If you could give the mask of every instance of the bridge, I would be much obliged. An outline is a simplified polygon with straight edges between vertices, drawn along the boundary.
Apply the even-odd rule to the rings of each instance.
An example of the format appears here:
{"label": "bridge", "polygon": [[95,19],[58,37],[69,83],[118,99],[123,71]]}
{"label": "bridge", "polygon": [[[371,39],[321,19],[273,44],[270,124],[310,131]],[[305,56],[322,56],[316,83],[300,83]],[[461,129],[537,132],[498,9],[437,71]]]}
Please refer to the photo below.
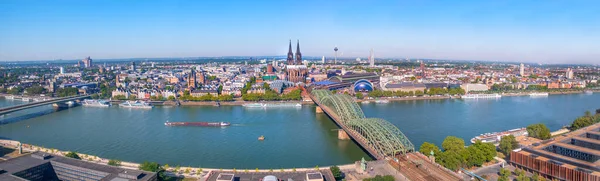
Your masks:
{"label": "bridge", "polygon": [[70,101],[78,100],[90,97],[90,95],[80,95],[82,96],[77,96],[65,97],[53,99],[25,104],[2,108],[0,110],[0,115],[2,115],[22,110],[41,106],[57,103],[62,103]]}
{"label": "bridge", "polygon": [[317,111],[321,111],[327,114],[340,127],[356,142],[373,157],[376,159],[383,159],[393,157],[398,154],[404,154],[415,151],[414,145],[410,141],[397,127],[385,120],[377,118],[366,118],[360,107],[350,96],[342,94],[333,94],[327,90],[313,90],[309,96],[318,106]]}

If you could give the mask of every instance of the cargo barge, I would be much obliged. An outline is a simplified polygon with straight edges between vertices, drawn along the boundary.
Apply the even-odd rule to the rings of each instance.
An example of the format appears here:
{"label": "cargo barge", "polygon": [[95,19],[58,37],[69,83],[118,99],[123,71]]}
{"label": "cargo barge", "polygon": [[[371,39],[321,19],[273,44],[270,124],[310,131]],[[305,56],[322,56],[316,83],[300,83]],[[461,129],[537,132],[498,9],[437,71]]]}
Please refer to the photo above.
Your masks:
{"label": "cargo barge", "polygon": [[164,123],[166,127],[167,126],[190,126],[207,127],[221,127],[230,126],[230,123],[228,122],[170,122],[168,121]]}

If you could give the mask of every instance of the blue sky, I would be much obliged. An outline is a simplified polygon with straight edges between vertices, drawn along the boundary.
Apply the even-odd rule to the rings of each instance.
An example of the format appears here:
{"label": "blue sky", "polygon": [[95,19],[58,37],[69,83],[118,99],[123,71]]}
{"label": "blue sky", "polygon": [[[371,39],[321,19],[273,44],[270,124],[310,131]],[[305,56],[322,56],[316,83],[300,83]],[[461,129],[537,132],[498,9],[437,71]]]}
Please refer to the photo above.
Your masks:
{"label": "blue sky", "polygon": [[0,0],[0,61],[27,60],[76,59],[88,56],[99,59],[110,58],[167,57],[286,55],[288,40],[300,40],[303,56],[333,56],[333,47],[337,45],[344,57],[366,57],[372,47],[377,57],[426,58],[469,60],[500,60],[545,63],[598,63],[600,55],[600,1],[511,0],[495,1],[466,0],[460,1],[395,0],[385,1],[348,0],[340,1],[307,0],[253,1],[244,0],[228,1],[155,1],[82,0],[67,1]]}

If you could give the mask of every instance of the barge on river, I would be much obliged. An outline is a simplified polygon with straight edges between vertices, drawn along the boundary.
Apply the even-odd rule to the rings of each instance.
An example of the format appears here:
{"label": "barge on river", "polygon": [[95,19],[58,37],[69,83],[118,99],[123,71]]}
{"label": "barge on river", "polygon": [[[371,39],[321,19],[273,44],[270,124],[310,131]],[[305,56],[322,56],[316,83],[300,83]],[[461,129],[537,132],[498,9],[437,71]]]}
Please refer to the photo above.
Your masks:
{"label": "barge on river", "polygon": [[230,126],[230,123],[228,122],[170,122],[168,121],[164,123],[166,127],[167,126],[190,126],[207,127],[221,127]]}

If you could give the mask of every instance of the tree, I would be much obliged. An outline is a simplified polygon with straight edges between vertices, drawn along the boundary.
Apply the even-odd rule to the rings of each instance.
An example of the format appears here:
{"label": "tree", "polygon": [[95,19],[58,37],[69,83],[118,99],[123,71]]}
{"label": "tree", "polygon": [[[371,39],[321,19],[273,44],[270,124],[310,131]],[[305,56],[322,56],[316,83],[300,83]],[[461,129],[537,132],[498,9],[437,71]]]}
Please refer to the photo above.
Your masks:
{"label": "tree", "polygon": [[141,170],[153,172],[157,172],[161,171],[161,169],[160,164],[159,164],[155,162],[150,162],[146,161],[141,164],[140,164],[138,168]]}
{"label": "tree", "polygon": [[482,143],[479,139],[478,141],[470,146],[471,147],[475,147],[483,152],[484,158],[485,156],[485,161],[488,162],[494,159],[494,158],[497,154],[496,147],[491,143]]}
{"label": "tree", "polygon": [[420,152],[425,155],[430,155],[432,150],[434,153],[434,155],[438,155],[440,153],[440,149],[435,145],[431,143],[427,142],[424,142],[420,147],[419,152]]}
{"label": "tree", "polygon": [[356,98],[359,99],[363,99],[364,97],[363,93],[361,92],[357,92],[356,94]]}
{"label": "tree", "polygon": [[498,181],[508,181],[509,179],[510,174],[511,176],[511,171],[507,169],[501,168],[500,171],[500,178],[499,176]]}
{"label": "tree", "polygon": [[330,171],[331,171],[333,175],[336,180],[341,180],[343,178],[342,173],[340,170],[341,169],[337,166],[332,166],[331,168],[330,166]]}
{"label": "tree", "polygon": [[502,137],[499,144],[499,148],[502,153],[506,155],[509,155],[510,152],[515,149],[518,148],[518,143],[515,138],[514,135],[508,135]]}
{"label": "tree", "polygon": [[486,157],[485,153],[481,150],[474,146],[470,146],[465,150],[468,154],[466,159],[468,167],[469,166],[480,166],[486,161]]}
{"label": "tree", "polygon": [[69,152],[64,156],[67,157],[81,160],[81,158],[79,156],[76,152],[71,152],[73,151]]}
{"label": "tree", "polygon": [[442,149],[443,147],[444,151],[459,151],[463,149],[464,149],[465,145],[464,140],[460,138],[453,136],[447,136],[444,140],[442,144]]}
{"label": "tree", "polygon": [[172,101],[176,100],[175,99],[175,96],[172,96],[172,95],[168,97],[167,100]]}
{"label": "tree", "polygon": [[551,136],[550,130],[547,128],[545,124],[540,123],[538,124],[533,124],[526,127],[529,136],[532,137],[544,140],[549,139]]}
{"label": "tree", "polygon": [[443,166],[451,170],[455,170],[455,171],[459,169],[463,162],[463,158],[458,152],[454,151],[443,151],[445,152],[441,152],[437,157],[436,162],[440,163]]}
{"label": "tree", "polygon": [[6,92],[13,95],[17,95],[21,93],[23,90],[23,88],[19,87],[14,87],[10,89]]}
{"label": "tree", "polygon": [[530,181],[530,178],[525,175],[525,171],[521,170],[518,170],[516,171],[517,175],[518,175],[516,180],[519,181]]}
{"label": "tree", "polygon": [[121,165],[121,161],[112,159],[108,161],[108,165],[116,166],[120,166]]}
{"label": "tree", "polygon": [[34,86],[30,87],[24,90],[26,91],[28,95],[37,95],[42,94],[46,92],[46,89],[40,86]]}

